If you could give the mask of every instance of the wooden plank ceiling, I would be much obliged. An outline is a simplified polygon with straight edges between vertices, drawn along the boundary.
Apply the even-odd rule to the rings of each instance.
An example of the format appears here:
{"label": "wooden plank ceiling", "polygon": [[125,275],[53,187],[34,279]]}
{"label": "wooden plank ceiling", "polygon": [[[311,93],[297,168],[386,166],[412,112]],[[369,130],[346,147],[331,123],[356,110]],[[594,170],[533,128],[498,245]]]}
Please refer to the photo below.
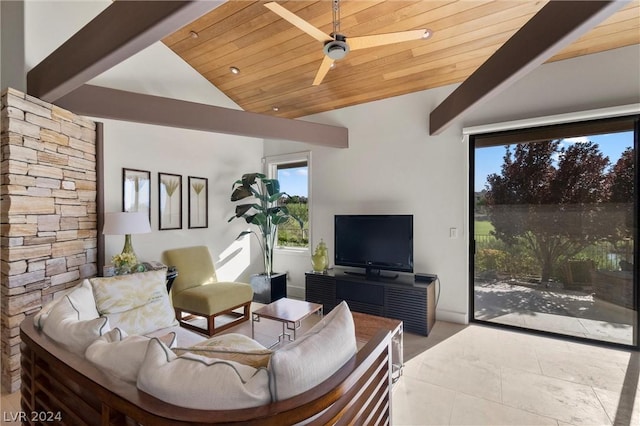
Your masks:
{"label": "wooden plank ceiling", "polygon": [[[384,1],[341,0],[341,32],[348,37],[368,35],[427,28],[434,32],[431,38],[350,52],[330,71],[320,86],[312,86],[313,79],[323,58],[322,44],[266,8],[263,1],[231,0],[164,39],[164,43],[219,89],[247,111],[289,118],[294,118],[464,81],[524,24],[545,5],[546,1],[501,0],[495,1],[472,0],[452,1],[421,0],[417,1],[388,0]],[[635,0],[555,56],[549,61],[556,61],[640,43],[640,0]],[[277,2],[326,33],[332,33],[332,1],[295,1]],[[231,67],[237,67],[241,72],[237,75],[230,72]]]}

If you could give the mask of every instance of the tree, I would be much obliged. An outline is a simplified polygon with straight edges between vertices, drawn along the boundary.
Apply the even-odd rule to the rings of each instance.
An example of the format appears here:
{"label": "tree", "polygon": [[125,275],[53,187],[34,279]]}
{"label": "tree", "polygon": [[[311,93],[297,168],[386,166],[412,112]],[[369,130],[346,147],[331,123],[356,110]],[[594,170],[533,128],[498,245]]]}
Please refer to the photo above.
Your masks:
{"label": "tree", "polygon": [[620,250],[619,243],[623,241],[626,242],[626,246],[621,251],[628,257],[625,261],[631,261],[631,252],[628,240],[633,237],[634,179],[634,157],[635,153],[633,149],[629,147],[623,152],[621,156],[613,167],[609,175],[610,194],[609,199],[609,222],[611,233],[606,238],[612,243],[616,250]]}
{"label": "tree", "polygon": [[610,201],[617,203],[633,203],[634,187],[634,151],[632,148],[628,147],[622,154],[620,158],[614,166],[610,174]]}
{"label": "tree", "polygon": [[551,278],[554,266],[561,260],[570,258],[589,245],[606,235],[608,227],[602,219],[602,202],[606,200],[608,182],[605,171],[610,162],[598,149],[598,145],[590,142],[573,144],[566,148],[560,147],[560,141],[548,141],[518,144],[513,151],[508,145],[500,173],[488,176],[486,198],[489,218],[494,228],[493,235],[508,244],[523,243],[529,248],[540,264],[542,281],[547,282]]}

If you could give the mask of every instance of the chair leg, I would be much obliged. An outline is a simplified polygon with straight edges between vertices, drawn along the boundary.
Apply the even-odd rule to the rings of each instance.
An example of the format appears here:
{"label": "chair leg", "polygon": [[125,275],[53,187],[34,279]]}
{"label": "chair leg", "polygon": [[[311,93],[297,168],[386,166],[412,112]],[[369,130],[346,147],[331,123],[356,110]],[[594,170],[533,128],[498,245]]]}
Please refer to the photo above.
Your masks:
{"label": "chair leg", "polygon": [[207,333],[210,335],[208,336],[213,336],[215,333],[215,315],[209,315],[207,319]]}
{"label": "chair leg", "polygon": [[242,321],[246,321],[250,320],[251,313],[250,309],[251,305],[251,301],[250,301],[246,303],[244,307],[244,316],[242,320]]}

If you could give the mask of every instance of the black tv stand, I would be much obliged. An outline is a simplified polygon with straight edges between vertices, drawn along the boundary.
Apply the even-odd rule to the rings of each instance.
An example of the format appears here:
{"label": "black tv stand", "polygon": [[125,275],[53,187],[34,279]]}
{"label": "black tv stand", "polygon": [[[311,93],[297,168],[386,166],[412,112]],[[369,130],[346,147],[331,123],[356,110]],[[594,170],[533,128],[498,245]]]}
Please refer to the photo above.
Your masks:
{"label": "black tv stand", "polygon": [[435,322],[435,282],[415,282],[413,276],[401,275],[393,279],[389,279],[383,276],[368,277],[364,274],[355,275],[344,271],[332,271],[322,274],[310,272],[306,273],[306,289],[305,300],[310,302],[323,304],[325,314],[329,312],[342,301],[346,301],[352,311],[401,320],[405,331],[426,335],[430,332]]}
{"label": "black tv stand", "polygon": [[384,274],[378,269],[366,269],[366,272],[344,271],[344,274],[362,277],[365,277],[366,279],[376,281],[381,279],[390,280],[394,280],[398,278],[400,274]]}

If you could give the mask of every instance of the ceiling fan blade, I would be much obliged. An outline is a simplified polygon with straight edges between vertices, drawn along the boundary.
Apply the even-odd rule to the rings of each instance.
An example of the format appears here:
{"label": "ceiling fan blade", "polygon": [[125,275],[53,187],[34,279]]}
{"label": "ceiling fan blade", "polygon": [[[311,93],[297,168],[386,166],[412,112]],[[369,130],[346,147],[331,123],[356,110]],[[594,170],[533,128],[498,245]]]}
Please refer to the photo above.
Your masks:
{"label": "ceiling fan blade", "polygon": [[331,68],[331,67],[334,62],[334,60],[325,55],[320,67],[312,84],[315,86],[320,85],[326,75]]}
{"label": "ceiling fan blade", "polygon": [[400,32],[375,35],[355,37],[351,37],[347,38],[347,42],[351,50],[355,50],[391,44],[405,41],[418,40],[423,38],[428,31],[424,29],[418,29],[420,30],[415,30]]}
{"label": "ceiling fan blade", "polygon": [[275,2],[265,3],[266,7],[304,32],[310,35],[320,42],[324,42],[332,40],[333,38],[309,23]]}

